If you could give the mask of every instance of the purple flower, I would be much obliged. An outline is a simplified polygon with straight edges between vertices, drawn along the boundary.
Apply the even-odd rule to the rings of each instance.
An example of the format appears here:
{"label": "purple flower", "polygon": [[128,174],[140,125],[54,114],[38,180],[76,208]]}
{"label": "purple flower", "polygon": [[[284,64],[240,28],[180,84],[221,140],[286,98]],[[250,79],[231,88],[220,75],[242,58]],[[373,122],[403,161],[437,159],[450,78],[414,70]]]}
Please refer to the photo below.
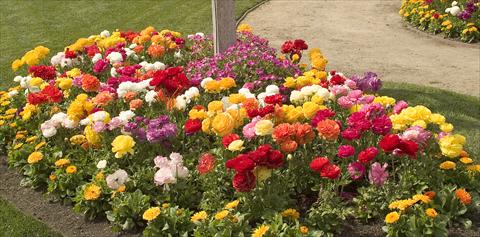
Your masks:
{"label": "purple flower", "polygon": [[353,162],[348,165],[347,170],[353,180],[355,180],[359,179],[364,176],[365,170],[365,168],[362,163],[355,161],[357,162]]}
{"label": "purple flower", "polygon": [[375,92],[379,90],[382,86],[382,81],[378,78],[376,73],[370,72],[366,72],[363,77],[364,78],[360,78],[360,77],[355,75],[351,77],[351,80],[355,82],[357,88],[365,92]]}
{"label": "purple flower", "polygon": [[376,162],[371,165],[371,168],[368,176],[371,183],[376,186],[383,186],[383,185],[386,181],[388,178],[389,174],[387,170],[388,164],[383,164],[383,167],[380,163]]}

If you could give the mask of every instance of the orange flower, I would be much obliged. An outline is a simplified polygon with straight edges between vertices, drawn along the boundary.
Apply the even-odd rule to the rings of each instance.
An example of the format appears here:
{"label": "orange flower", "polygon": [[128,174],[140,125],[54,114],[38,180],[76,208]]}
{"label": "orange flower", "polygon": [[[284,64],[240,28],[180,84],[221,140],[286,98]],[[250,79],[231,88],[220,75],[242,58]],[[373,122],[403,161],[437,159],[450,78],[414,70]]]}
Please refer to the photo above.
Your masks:
{"label": "orange flower", "polygon": [[93,103],[100,106],[104,106],[108,105],[109,102],[113,100],[113,97],[111,93],[107,91],[103,91],[103,92],[98,93],[94,99],[93,98]]}
{"label": "orange flower", "polygon": [[153,58],[159,58],[164,54],[165,50],[165,48],[163,46],[159,45],[153,45],[153,44],[148,48],[147,53]]}
{"label": "orange flower", "polygon": [[455,192],[456,197],[460,200],[460,202],[466,205],[470,204],[472,200],[472,199],[469,193],[464,189],[457,189]]}
{"label": "orange flower", "polygon": [[319,135],[323,138],[327,140],[336,140],[340,132],[340,127],[337,122],[334,121],[329,119],[324,119],[326,120],[321,121],[317,124],[317,128]]}
{"label": "orange flower", "polygon": [[297,142],[296,142],[292,140],[289,140],[285,141],[280,144],[281,148],[281,150],[285,152],[290,153],[296,150],[298,146]]}
{"label": "orange flower", "polygon": [[283,141],[287,141],[290,140],[290,136],[291,136],[295,133],[294,128],[293,126],[287,123],[282,123],[275,127],[273,132],[272,135],[273,139],[277,142],[282,143]]}
{"label": "orange flower", "polygon": [[437,194],[433,191],[428,191],[424,193],[424,195],[429,197],[431,201],[432,200],[433,200],[436,195]]}
{"label": "orange flower", "polygon": [[144,46],[142,45],[136,45],[138,46],[134,47],[133,51],[138,54],[139,53],[143,51],[144,50]]}
{"label": "orange flower", "polygon": [[127,92],[124,96],[124,100],[127,102],[131,101],[131,100],[135,99],[136,95],[136,93],[131,91]]}
{"label": "orange flower", "polygon": [[256,99],[254,98],[247,98],[244,102],[243,100],[242,106],[247,110],[253,110],[258,109],[258,103]]}
{"label": "orange flower", "polygon": [[301,145],[305,144],[312,141],[315,135],[311,126],[312,125],[307,124],[303,124],[298,123],[294,124],[295,138],[297,142]]}
{"label": "orange flower", "polygon": [[86,91],[87,92],[92,92],[97,91],[100,87],[100,83],[98,79],[96,77],[89,74],[84,74],[86,75],[83,75],[81,80],[82,84],[82,89]]}
{"label": "orange flower", "polygon": [[130,102],[129,107],[130,105],[130,110],[134,110],[142,107],[143,101],[140,99],[135,99],[131,101]]}

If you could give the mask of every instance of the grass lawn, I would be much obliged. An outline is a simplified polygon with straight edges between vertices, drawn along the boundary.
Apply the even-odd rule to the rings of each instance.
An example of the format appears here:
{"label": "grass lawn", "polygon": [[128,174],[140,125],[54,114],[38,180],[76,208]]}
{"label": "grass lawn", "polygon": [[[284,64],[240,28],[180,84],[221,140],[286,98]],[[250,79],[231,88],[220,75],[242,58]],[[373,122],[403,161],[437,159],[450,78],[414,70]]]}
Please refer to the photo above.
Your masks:
{"label": "grass lawn", "polygon": [[17,237],[22,237],[26,236],[33,237],[60,237],[61,235],[53,231],[46,225],[38,221],[34,218],[26,215],[6,201],[0,198],[0,230],[1,236]]}
{"label": "grass lawn", "polygon": [[[159,1],[155,0],[101,1],[86,0],[76,1],[57,1],[35,0],[26,1],[6,0],[0,0],[0,87],[4,88],[12,84],[13,74],[10,67],[12,61],[34,47],[41,44],[51,49],[52,54],[62,50],[64,46],[73,42],[78,38],[88,36],[106,29],[113,30],[117,28],[139,30],[151,25],[159,29],[167,28],[185,33],[205,32],[211,33],[211,5],[210,0],[167,0]],[[480,150],[479,144],[480,138],[479,130],[480,126],[480,99],[442,90],[406,84],[392,83],[386,83],[381,93],[386,95],[405,100],[412,104],[421,104],[425,105],[435,112],[444,114],[449,122],[455,125],[457,131],[467,136],[469,142],[467,147],[470,152],[478,157]],[[46,226],[32,218],[23,214],[4,200],[0,199],[0,232],[6,236],[61,236],[52,231]],[[237,18],[247,9],[262,0],[236,0],[236,14]]]}

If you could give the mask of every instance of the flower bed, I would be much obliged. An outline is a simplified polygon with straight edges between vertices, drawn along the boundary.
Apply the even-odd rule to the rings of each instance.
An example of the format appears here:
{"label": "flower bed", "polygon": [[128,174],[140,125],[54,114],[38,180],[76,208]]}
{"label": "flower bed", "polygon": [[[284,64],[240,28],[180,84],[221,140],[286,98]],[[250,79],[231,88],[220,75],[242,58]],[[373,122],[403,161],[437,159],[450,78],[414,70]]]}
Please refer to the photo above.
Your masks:
{"label": "flower bed", "polygon": [[462,0],[456,1],[434,0],[404,0],[399,13],[407,22],[420,29],[434,34],[443,33],[445,37],[454,38],[460,38],[462,41],[471,43],[474,42],[478,42],[480,38],[480,34],[478,30],[480,27],[480,2],[477,0]]}
{"label": "flower bed", "polygon": [[[144,236],[318,236],[339,233],[346,219],[368,220],[385,218],[385,230],[390,236],[447,235],[447,224],[463,223],[469,227],[468,217],[477,211],[480,167],[463,148],[467,138],[453,132],[453,126],[442,116],[421,105],[409,106],[407,102],[376,94],[382,84],[374,72],[348,77],[342,73],[326,70],[327,61],[319,49],[310,49],[303,40],[286,41],[281,48],[282,55],[278,56],[267,40],[252,34],[249,26],[241,25],[237,42],[222,54],[212,56],[212,40],[201,33],[184,37],[177,32],[149,27],[139,32],[107,32],[80,39],[51,58],[50,63],[44,60],[50,50],[40,45],[12,63],[12,69],[23,74],[14,78],[20,85],[1,92],[1,139],[11,167],[18,167],[25,176],[23,184],[44,189],[53,199],[74,205],[74,209],[89,219],[105,216],[115,231],[143,231]],[[300,63],[303,56],[309,64]]]}

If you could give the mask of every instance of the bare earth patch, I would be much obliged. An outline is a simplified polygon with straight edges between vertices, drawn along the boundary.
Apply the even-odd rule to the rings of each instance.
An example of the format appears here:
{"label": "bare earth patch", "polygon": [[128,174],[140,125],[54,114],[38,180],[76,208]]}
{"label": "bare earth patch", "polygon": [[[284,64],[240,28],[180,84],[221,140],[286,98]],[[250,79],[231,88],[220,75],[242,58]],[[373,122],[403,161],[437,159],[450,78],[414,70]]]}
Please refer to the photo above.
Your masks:
{"label": "bare earth patch", "polygon": [[401,0],[393,0],[271,0],[249,14],[243,22],[251,25],[256,33],[261,35],[270,40],[274,47],[278,47],[287,39],[303,38],[312,47],[319,47],[329,61],[329,67],[349,74],[354,73],[360,74],[366,71],[377,72],[382,80],[398,82],[405,82],[436,87],[474,96],[480,97],[480,44],[468,44],[432,35],[415,29],[406,25],[398,14]]}
{"label": "bare earth patch", "polygon": [[72,207],[55,203],[49,202],[47,198],[40,192],[35,191],[28,187],[21,187],[20,182],[22,178],[21,174],[16,170],[7,168],[5,161],[5,157],[0,157],[0,196],[14,205],[23,212],[29,214],[65,236],[80,237],[93,237],[128,236],[134,236],[129,234],[116,234],[111,231],[107,221],[103,220],[96,222],[88,222],[83,219],[83,215],[73,212]]}

